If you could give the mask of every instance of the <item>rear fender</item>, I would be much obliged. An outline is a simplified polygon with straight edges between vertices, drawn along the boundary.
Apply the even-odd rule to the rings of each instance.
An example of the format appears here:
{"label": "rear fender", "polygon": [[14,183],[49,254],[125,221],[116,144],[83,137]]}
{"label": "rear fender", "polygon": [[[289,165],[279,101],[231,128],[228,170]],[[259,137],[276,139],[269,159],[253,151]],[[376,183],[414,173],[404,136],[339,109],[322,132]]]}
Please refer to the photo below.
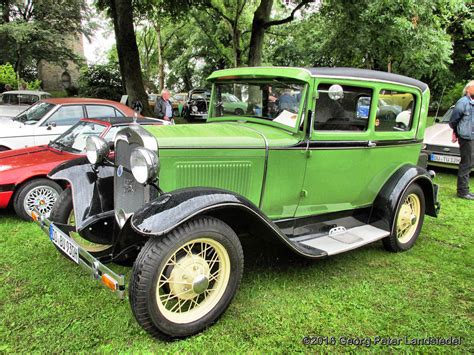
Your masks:
{"label": "rear fender", "polygon": [[427,170],[421,167],[413,165],[405,165],[395,172],[385,184],[376,198],[371,213],[370,224],[382,229],[392,232],[395,224],[395,220],[396,212],[401,201],[402,196],[410,185],[414,183],[418,184],[424,192],[425,202],[425,213],[430,216],[436,217],[439,211],[440,206],[437,198],[438,186],[434,184],[430,175]]}
{"label": "rear fender", "polygon": [[81,158],[66,162],[53,169],[48,175],[52,180],[61,180],[66,181],[70,184],[72,191],[76,225],[78,230],[80,230],[89,223],[88,219],[108,211],[113,210],[114,203],[113,198],[113,189],[114,167],[109,165],[103,165],[93,168],[86,158]]}

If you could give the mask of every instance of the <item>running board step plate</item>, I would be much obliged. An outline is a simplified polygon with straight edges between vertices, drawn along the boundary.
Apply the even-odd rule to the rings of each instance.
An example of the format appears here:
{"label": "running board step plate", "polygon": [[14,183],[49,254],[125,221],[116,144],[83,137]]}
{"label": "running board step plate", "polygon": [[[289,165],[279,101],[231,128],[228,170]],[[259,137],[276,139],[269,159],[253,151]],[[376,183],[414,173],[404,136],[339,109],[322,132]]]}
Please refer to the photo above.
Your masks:
{"label": "running board step plate", "polygon": [[379,240],[390,235],[390,232],[377,228],[371,225],[365,225],[353,228],[352,228],[340,233],[335,233],[328,236],[319,236],[312,239],[308,236],[309,238],[299,242],[301,244],[324,251],[329,255],[333,255],[348,251]]}

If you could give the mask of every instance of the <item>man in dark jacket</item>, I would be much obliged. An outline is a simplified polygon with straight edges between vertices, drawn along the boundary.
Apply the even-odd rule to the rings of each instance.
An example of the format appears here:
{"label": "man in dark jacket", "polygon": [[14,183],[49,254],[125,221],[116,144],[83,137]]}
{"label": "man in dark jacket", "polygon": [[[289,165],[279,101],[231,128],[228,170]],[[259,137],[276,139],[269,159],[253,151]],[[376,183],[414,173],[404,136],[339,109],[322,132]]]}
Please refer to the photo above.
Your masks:
{"label": "man in dark jacket", "polygon": [[453,110],[449,125],[453,129],[455,137],[454,141],[459,141],[461,159],[458,172],[457,189],[458,197],[470,200],[474,200],[474,194],[469,192],[469,182],[470,172],[473,167],[474,159],[473,150],[474,146],[474,79],[466,85],[463,92],[464,96],[457,102]]}
{"label": "man in dark jacket", "polygon": [[169,99],[170,97],[170,93],[167,89],[163,89],[160,97],[157,97],[155,105],[154,113],[157,118],[163,119],[171,121],[172,117],[172,104]]}

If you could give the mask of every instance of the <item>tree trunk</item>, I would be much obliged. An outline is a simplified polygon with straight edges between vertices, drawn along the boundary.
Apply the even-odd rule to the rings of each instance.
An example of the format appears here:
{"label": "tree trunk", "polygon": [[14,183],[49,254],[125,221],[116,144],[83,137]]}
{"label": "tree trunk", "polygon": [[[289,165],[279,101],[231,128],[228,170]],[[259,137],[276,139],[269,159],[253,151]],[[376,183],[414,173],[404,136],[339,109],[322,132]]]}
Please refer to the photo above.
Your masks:
{"label": "tree trunk", "polygon": [[157,36],[157,50],[159,77],[159,92],[160,92],[164,89],[165,85],[164,83],[165,79],[164,64],[163,56],[163,52],[161,36],[161,28],[159,24],[158,23],[155,27]]}
{"label": "tree trunk", "polygon": [[266,29],[266,24],[270,17],[271,12],[273,5],[273,0],[261,0],[260,4],[254,14],[252,25],[250,44],[249,51],[248,66],[260,66],[262,61],[263,48],[264,42],[264,37]]}
{"label": "tree trunk", "polygon": [[148,105],[148,98],[145,91],[142,76],[137,43],[134,30],[132,13],[133,13],[131,0],[111,0],[111,7],[114,25],[120,69],[128,98],[129,105],[138,100],[142,103],[143,107],[142,114],[150,116],[152,113]]}

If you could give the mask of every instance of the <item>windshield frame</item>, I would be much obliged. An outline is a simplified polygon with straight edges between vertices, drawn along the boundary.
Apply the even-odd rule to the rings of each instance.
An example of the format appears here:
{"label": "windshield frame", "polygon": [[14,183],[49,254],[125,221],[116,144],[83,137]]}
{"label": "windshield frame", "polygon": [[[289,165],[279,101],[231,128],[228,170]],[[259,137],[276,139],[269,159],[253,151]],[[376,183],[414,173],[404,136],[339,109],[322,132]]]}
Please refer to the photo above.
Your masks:
{"label": "windshield frame", "polygon": [[[251,122],[271,126],[295,133],[301,132],[302,122],[302,118],[307,117],[308,105],[307,106],[308,97],[309,83],[305,81],[291,78],[271,77],[265,76],[263,77],[255,77],[251,78],[245,77],[241,78],[237,77],[227,80],[217,80],[212,82],[212,86],[208,114],[207,122],[223,122],[227,121],[236,122]],[[295,84],[302,85],[301,98],[298,109],[298,115],[295,126],[293,127],[267,119],[249,116],[234,116],[229,114],[219,117],[214,116],[215,114],[215,104],[217,92],[216,85],[226,85],[240,82],[245,85],[246,83],[251,85],[253,80],[266,81],[270,84],[280,80],[284,81],[288,81],[288,79]]]}

